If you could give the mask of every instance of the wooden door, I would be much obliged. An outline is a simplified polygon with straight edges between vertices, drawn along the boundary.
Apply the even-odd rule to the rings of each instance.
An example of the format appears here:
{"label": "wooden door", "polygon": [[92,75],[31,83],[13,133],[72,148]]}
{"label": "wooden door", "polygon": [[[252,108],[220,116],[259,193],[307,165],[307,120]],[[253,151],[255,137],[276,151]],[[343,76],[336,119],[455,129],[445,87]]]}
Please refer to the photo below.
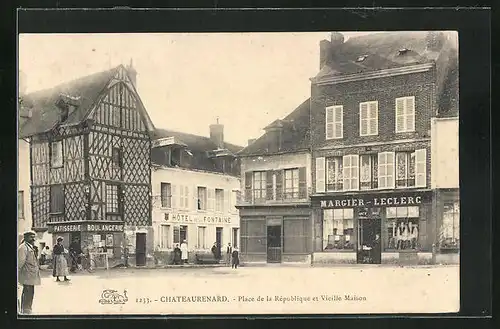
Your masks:
{"label": "wooden door", "polygon": [[136,266],[145,266],[146,264],[146,233],[137,233],[136,236]]}

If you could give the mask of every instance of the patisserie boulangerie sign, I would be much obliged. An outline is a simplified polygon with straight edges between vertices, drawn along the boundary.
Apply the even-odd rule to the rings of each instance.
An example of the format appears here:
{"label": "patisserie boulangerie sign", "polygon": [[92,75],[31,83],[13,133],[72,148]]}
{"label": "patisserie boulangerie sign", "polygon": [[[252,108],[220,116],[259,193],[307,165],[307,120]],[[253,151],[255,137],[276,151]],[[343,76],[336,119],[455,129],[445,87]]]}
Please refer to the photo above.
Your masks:
{"label": "patisserie boulangerie sign", "polygon": [[58,224],[48,225],[49,233],[55,233],[78,232],[123,232],[124,228],[123,223],[76,223],[62,223]]}
{"label": "patisserie boulangerie sign", "polygon": [[409,192],[407,193],[377,194],[373,194],[369,195],[365,194],[345,196],[346,195],[340,196],[324,197],[319,200],[319,206],[322,208],[345,208],[368,207],[372,206],[376,207],[393,206],[417,206],[423,203],[430,201],[430,193],[426,192]]}

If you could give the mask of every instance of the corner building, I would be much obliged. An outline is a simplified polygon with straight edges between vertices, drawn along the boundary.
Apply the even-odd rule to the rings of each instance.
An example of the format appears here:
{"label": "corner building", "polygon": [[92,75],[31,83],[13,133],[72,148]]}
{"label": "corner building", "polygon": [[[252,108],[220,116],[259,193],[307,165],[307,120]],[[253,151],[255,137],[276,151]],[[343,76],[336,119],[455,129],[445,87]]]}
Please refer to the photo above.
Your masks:
{"label": "corner building", "polygon": [[[432,262],[439,231],[436,207],[436,193],[431,186],[431,119],[448,110],[450,99],[457,90],[451,89],[456,79],[457,61],[456,35],[438,32],[399,32],[376,34],[351,38],[345,42],[341,33],[332,33],[331,39],[320,42],[320,71],[311,81],[311,136],[313,191],[311,198],[313,229],[313,263],[384,263],[419,264]],[[367,252],[379,235],[380,248]]]}

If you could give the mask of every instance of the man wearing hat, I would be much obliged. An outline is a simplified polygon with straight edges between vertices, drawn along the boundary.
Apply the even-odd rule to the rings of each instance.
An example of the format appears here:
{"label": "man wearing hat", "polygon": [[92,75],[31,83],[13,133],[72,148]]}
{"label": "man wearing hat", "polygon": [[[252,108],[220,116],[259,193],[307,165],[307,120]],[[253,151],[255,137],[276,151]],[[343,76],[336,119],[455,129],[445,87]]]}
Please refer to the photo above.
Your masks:
{"label": "man wearing hat", "polygon": [[21,314],[31,314],[34,294],[34,286],[41,284],[40,276],[40,272],[38,260],[38,251],[36,246],[34,245],[36,233],[32,231],[28,231],[23,234],[23,240],[18,248],[18,281],[23,287],[21,299]]}

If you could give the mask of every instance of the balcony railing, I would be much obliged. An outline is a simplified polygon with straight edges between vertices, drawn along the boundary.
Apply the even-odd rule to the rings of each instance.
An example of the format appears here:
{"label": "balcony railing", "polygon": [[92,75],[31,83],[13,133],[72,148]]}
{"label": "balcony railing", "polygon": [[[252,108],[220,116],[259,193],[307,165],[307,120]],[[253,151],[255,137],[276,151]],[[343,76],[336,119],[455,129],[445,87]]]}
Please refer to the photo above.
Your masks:
{"label": "balcony railing", "polygon": [[309,201],[308,194],[306,191],[300,191],[300,192],[296,190],[292,191],[284,191],[283,193],[279,193],[267,194],[267,191],[261,190],[257,190],[253,189],[251,190],[246,190],[243,194],[238,203],[238,204],[243,205],[270,204],[298,203],[304,203]]}

